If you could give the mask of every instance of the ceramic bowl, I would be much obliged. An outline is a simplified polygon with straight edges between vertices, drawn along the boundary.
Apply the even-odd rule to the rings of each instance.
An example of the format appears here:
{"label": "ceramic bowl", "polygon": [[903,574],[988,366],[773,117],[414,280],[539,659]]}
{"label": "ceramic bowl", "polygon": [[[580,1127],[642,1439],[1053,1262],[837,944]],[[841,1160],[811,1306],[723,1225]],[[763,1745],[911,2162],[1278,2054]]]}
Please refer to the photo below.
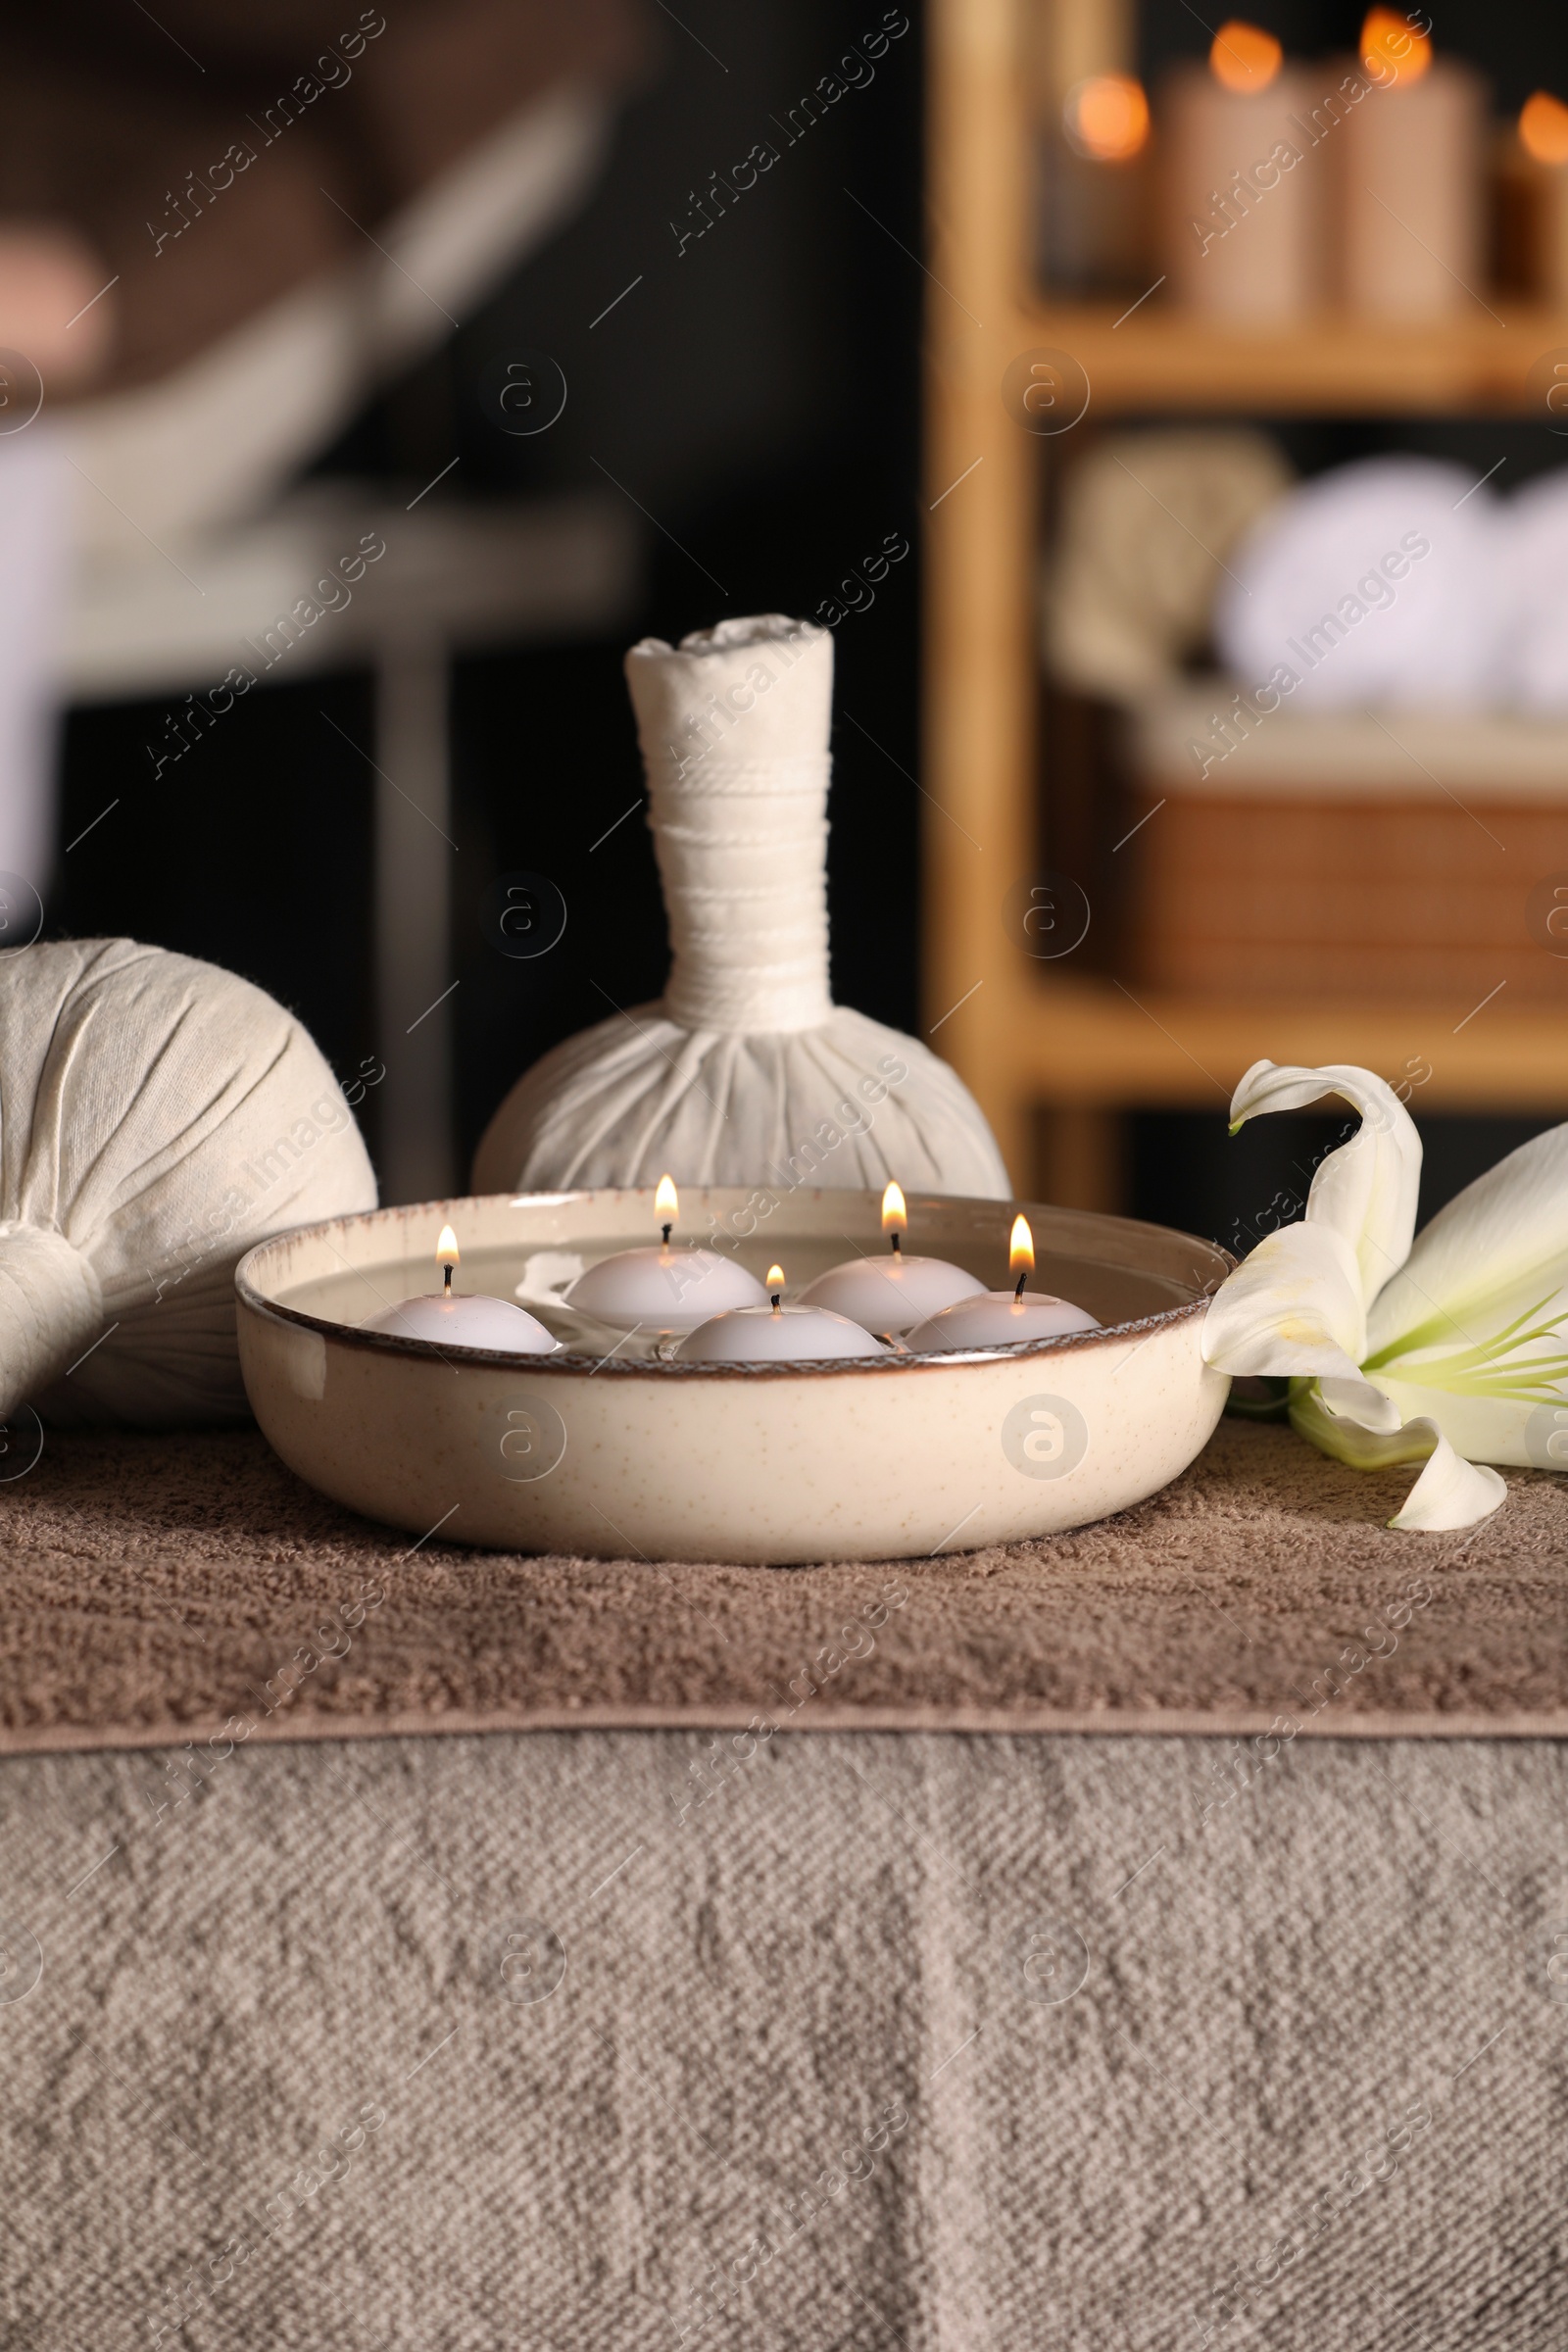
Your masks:
{"label": "ceramic bowl", "polygon": [[[589,1556],[767,1563],[919,1556],[1042,1535],[1090,1522],[1148,1497],[1188,1466],[1216,1426],[1229,1383],[1201,1361],[1200,1336],[1208,1298],[1232,1262],[1215,1246],[1152,1225],[1024,1202],[1037,1245],[1036,1285],[1085,1306],[1103,1328],[1032,1343],[933,1356],[905,1352],[809,1364],[665,1361],[644,1342],[586,1324],[558,1296],[586,1264],[656,1235],[651,1189],[454,1200],[378,1211],[286,1233],[252,1250],[237,1267],[239,1355],[256,1418],[280,1457],[315,1488],[374,1520],[470,1544]],[[879,1192],[801,1189],[784,1196],[683,1187],[676,1239],[731,1248],[760,1278],[781,1259],[792,1298],[835,1261],[883,1250]],[[435,1243],[449,1221],[464,1250],[457,1288],[517,1298],[565,1342],[562,1353],[530,1358],[456,1348],[361,1328],[372,1313],[436,1288]],[[1013,1202],[910,1195],[912,1247],[963,1265],[989,1288],[1005,1287]]]}

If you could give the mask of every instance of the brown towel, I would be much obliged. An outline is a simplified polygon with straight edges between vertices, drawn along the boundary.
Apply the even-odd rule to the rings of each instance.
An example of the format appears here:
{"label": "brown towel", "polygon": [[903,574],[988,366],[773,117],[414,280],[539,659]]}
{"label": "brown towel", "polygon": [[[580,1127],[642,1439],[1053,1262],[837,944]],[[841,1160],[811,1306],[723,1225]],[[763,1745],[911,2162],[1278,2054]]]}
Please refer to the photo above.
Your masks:
{"label": "brown towel", "polygon": [[839,1728],[1212,1732],[1245,1740],[1240,1766],[1254,1772],[1308,1734],[1568,1733],[1568,1487],[1548,1473],[1511,1474],[1508,1503],[1479,1530],[1435,1538],[1386,1529],[1409,1476],[1368,1477],[1325,1460],[1287,1430],[1226,1423],[1191,1472],[1139,1509],[1058,1539],[913,1561],[769,1569],[515,1556],[407,1537],[353,1517],[296,1481],[254,1432],[154,1437],[50,1432],[37,1467],[0,1486],[0,1751],[197,1741],[205,1755],[254,1740],[545,1727],[711,1727],[705,1772],[723,1778],[783,1731]]}

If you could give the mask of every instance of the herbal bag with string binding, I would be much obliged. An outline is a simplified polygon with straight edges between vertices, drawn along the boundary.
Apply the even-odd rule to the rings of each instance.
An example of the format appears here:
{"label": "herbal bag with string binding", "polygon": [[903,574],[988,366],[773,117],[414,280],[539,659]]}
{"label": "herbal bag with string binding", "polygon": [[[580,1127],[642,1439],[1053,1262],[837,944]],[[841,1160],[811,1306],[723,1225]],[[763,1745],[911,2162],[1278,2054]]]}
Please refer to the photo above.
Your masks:
{"label": "herbal bag with string binding", "polygon": [[112,1421],[156,1426],[248,1418],[237,1349],[234,1266],[250,1246],[284,1228],[375,1207],[375,1180],[351,1110],[326,1061],[297,1018],[259,988],[216,966],[123,939],[32,944],[0,957],[0,1418],[27,1403],[52,1422]]}
{"label": "herbal bag with string binding", "polygon": [[917,1041],[832,1002],[829,990],[825,854],[834,647],[826,629],[775,615],[731,620],[671,645],[646,638],[624,662],[649,787],[649,811],[674,954],[663,1000],[615,1014],[549,1052],[519,1080],[494,1116],[475,1155],[476,1192],[651,1185],[665,1171],[684,1184],[878,1188],[892,1175],[906,1187],[989,1198],[1008,1197],[1007,1173],[980,1108],[952,1069]]}

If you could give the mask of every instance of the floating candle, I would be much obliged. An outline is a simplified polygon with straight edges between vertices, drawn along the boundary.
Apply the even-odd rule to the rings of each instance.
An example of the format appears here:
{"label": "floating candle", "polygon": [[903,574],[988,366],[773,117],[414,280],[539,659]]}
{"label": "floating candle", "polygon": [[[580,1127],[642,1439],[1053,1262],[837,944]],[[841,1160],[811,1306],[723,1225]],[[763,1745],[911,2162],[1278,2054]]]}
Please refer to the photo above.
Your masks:
{"label": "floating candle", "polygon": [[939,1311],[907,1333],[907,1346],[915,1352],[951,1351],[1041,1339],[1102,1328],[1097,1319],[1069,1301],[1045,1294],[1025,1295],[1025,1283],[1035,1264],[1032,1235],[1025,1216],[1016,1215],[1010,1236],[1009,1266],[1015,1278],[1013,1290],[964,1298]]}
{"label": "floating candle", "polygon": [[536,1317],[507,1300],[485,1294],[453,1294],[452,1275],[461,1258],[454,1229],[448,1224],[441,1229],[436,1255],[444,1276],[442,1292],[409,1298],[371,1317],[363,1328],[453,1347],[530,1354],[555,1352],[561,1344]]}
{"label": "floating candle", "polygon": [[713,1316],[682,1341],[677,1352],[682,1360],[748,1362],[838,1358],[883,1354],[885,1348],[870,1333],[847,1317],[817,1305],[782,1303],[783,1268],[774,1264],[767,1277],[770,1304],[742,1306]]}
{"label": "floating candle", "polygon": [[564,1303],[612,1329],[666,1334],[691,1331],[723,1311],[764,1305],[766,1296],[755,1277],[731,1257],[697,1248],[671,1249],[670,1237],[678,1212],[678,1194],[668,1174],[662,1177],[656,1193],[655,1214],[662,1229],[662,1245],[613,1253],[586,1269],[564,1294]]}
{"label": "floating candle", "polygon": [[887,1257],[866,1256],[841,1263],[815,1279],[802,1292],[802,1303],[832,1309],[873,1332],[899,1334],[962,1298],[984,1296],[984,1285],[950,1261],[904,1253],[901,1237],[907,1228],[907,1210],[900,1185],[890,1181],[883,1197],[882,1224],[891,1246]]}

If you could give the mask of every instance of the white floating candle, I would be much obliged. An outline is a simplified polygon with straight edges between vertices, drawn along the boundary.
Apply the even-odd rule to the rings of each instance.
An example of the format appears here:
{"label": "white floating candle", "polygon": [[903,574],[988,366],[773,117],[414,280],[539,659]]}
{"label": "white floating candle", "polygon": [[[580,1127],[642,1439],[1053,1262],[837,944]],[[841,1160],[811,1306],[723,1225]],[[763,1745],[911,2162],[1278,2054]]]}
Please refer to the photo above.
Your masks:
{"label": "white floating candle", "polygon": [[1102,1328],[1097,1319],[1069,1301],[1045,1294],[1025,1295],[1025,1284],[1034,1264],[1032,1236],[1026,1219],[1020,1214],[1014,1219],[1008,1263],[1016,1279],[1013,1291],[987,1293],[965,1298],[942,1309],[907,1333],[907,1346],[914,1352],[954,1351],[1047,1338]]}
{"label": "white floating candle", "polygon": [[815,1305],[782,1303],[783,1270],[775,1264],[767,1278],[772,1302],[760,1306],[744,1306],[713,1316],[682,1341],[677,1352],[681,1360],[737,1361],[813,1360],[874,1355],[886,1352],[878,1339],[846,1316]]}
{"label": "white floating candle", "polygon": [[564,1304],[613,1329],[663,1334],[689,1332],[722,1312],[747,1307],[765,1308],[765,1294],[754,1276],[731,1257],[697,1248],[671,1249],[670,1236],[678,1210],[677,1190],[666,1173],[656,1190],[655,1212],[662,1227],[662,1245],[613,1253],[585,1270],[564,1294]]}
{"label": "white floating candle", "polygon": [[555,1352],[561,1344],[536,1317],[507,1300],[485,1294],[454,1294],[450,1286],[461,1253],[451,1225],[442,1227],[436,1256],[445,1273],[442,1293],[409,1298],[369,1318],[363,1328],[452,1347],[529,1354]]}
{"label": "white floating candle", "polygon": [[815,1279],[802,1292],[802,1303],[830,1309],[873,1332],[900,1334],[960,1299],[984,1295],[984,1286],[974,1277],[947,1260],[904,1254],[900,1236],[907,1229],[907,1210],[900,1186],[890,1181],[883,1196],[882,1225],[892,1246],[887,1257],[862,1257],[841,1263]]}

